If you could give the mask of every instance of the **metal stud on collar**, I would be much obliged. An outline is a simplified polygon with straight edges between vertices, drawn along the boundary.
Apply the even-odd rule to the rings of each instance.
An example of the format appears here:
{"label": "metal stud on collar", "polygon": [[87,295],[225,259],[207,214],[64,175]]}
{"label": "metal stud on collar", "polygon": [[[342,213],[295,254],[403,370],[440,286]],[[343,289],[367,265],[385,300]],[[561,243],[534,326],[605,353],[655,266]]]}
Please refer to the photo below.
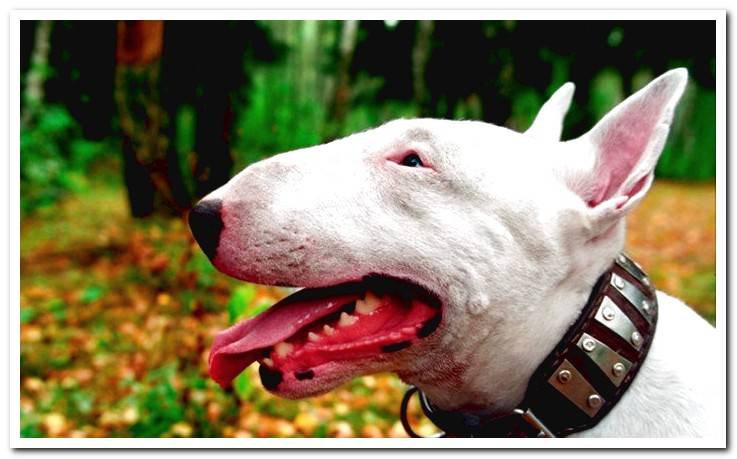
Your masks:
{"label": "metal stud on collar", "polygon": [[[653,315],[656,299],[650,299],[644,292],[629,281],[612,272],[611,283],[626,300],[636,308],[642,317],[650,323],[653,323]],[[644,285],[648,285],[644,282],[648,277],[644,277],[641,281]]]}
{"label": "metal stud on collar", "polygon": [[615,275],[612,276],[613,284],[617,289],[623,289],[625,286],[624,280],[620,277]]}
{"label": "metal stud on collar", "polygon": [[627,341],[637,350],[639,350],[642,342],[638,343],[631,339],[633,333],[637,331],[636,327],[628,317],[620,311],[614,315],[611,319],[607,319],[604,315],[604,309],[609,308],[613,310],[619,311],[618,306],[608,297],[604,297],[598,310],[595,316],[595,320],[617,334],[622,338]]}
{"label": "metal stud on collar", "polygon": [[[548,383],[556,389],[559,393],[565,397],[587,415],[592,418],[597,414],[599,410],[603,405],[603,398],[579,371],[573,365],[570,361],[564,359],[557,369],[553,376],[548,379]],[[566,383],[562,383],[557,376],[563,371],[568,371],[572,375]],[[599,402],[590,400],[594,395],[600,399]]]}
{"label": "metal stud on collar", "polygon": [[615,377],[618,377],[622,375],[626,369],[625,365],[621,362],[616,362],[612,367],[612,372]]}
{"label": "metal stud on collar", "polygon": [[[630,361],[608,346],[587,333],[583,333],[577,344],[578,347],[586,351],[586,355],[592,362],[596,364],[607,377],[615,386],[619,387],[632,365]],[[591,351],[586,350],[586,346],[589,341],[594,344]]]}
{"label": "metal stud on collar", "polygon": [[601,406],[602,402],[602,397],[597,394],[590,394],[587,400],[588,404],[591,408],[598,408]]}
{"label": "metal stud on collar", "polygon": [[646,286],[650,286],[650,282],[642,268],[638,263],[628,257],[624,254],[620,254],[616,259],[616,263],[622,268],[626,271],[634,278],[642,282]]}

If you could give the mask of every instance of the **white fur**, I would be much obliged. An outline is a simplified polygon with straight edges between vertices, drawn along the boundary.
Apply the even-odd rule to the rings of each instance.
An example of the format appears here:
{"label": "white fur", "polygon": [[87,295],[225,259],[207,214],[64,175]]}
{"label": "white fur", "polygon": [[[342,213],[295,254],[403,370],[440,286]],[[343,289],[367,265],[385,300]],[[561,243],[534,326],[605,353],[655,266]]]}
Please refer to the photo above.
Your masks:
{"label": "white fur", "polygon": [[533,123],[524,134],[546,140],[559,141],[563,127],[563,116],[567,111],[571,103],[575,88],[573,83],[569,82],[560,87],[541,108]]}
{"label": "white fur", "polygon": [[[388,360],[352,367],[310,392],[287,394],[296,397],[326,390],[361,373],[391,370],[422,389],[437,405],[447,410],[488,409],[506,413],[520,402],[531,374],[579,314],[597,278],[605,271],[624,245],[624,215],[645,195],[676,104],[686,82],[685,70],[669,71],[618,107],[588,134],[570,142],[559,142],[563,117],[571,100],[574,86],[567,84],[553,96],[525,135],[481,122],[425,119],[399,120],[328,144],[278,155],[249,167],[209,197],[222,199],[224,228],[214,263],[220,270],[239,278],[262,283],[314,287],[358,279],[371,272],[413,280],[435,292],[443,302],[443,323],[436,333]],[[580,435],[613,436],[704,436],[710,433],[713,368],[695,368],[714,345],[715,330],[677,300],[660,293],[660,322],[650,355],[632,387],[613,411],[596,427]],[[635,105],[648,106],[650,99],[664,107],[646,149],[616,193],[591,208],[585,201],[603,175],[600,145]],[[396,163],[409,150],[417,151],[428,168],[407,168]],[[630,192],[639,179],[644,186]]]}

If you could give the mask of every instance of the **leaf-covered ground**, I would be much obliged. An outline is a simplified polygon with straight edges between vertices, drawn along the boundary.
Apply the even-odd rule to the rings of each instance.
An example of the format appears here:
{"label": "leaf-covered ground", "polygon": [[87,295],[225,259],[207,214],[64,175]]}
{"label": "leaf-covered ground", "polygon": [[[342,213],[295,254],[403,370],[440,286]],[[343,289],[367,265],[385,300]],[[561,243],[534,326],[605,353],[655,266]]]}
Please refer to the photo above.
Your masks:
{"label": "leaf-covered ground", "polygon": [[657,181],[643,202],[628,219],[627,250],[647,271],[657,288],[683,300],[711,322],[715,324],[716,282],[716,193],[713,183],[695,184]]}
{"label": "leaf-covered ground", "polygon": [[[240,317],[251,316],[286,294],[282,290],[236,282],[215,271],[192,242],[184,221],[174,219],[134,222],[128,218],[124,190],[114,181],[83,195],[72,197],[21,221],[21,427],[23,436],[78,437],[158,437],[225,436],[229,437],[300,436],[405,436],[397,417],[404,384],[390,374],[360,378],[326,395],[301,402],[278,399],[263,390],[253,365],[238,379],[232,391],[224,392],[206,376],[206,357],[214,334]],[[715,193],[713,184],[684,184],[659,181],[629,221],[628,251],[649,271],[658,287],[687,301],[713,323],[715,319]],[[433,427],[419,416],[418,406],[411,405],[421,433],[432,433]]]}

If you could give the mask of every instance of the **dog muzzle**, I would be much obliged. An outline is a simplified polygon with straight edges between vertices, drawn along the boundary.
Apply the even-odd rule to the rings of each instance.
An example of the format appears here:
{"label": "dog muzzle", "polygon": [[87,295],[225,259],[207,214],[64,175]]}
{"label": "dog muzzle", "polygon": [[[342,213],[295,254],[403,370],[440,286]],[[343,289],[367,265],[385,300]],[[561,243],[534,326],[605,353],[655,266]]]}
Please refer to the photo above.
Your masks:
{"label": "dog muzzle", "polygon": [[469,413],[444,411],[434,406],[429,398],[416,387],[412,387],[405,393],[401,407],[401,421],[410,437],[419,437],[408,423],[407,408],[410,398],[417,392],[424,414],[444,432],[438,436],[463,437],[561,437],[592,428],[605,417],[621,398],[633,381],[646,358],[655,333],[658,308],[655,290],[641,267],[624,254],[620,254],[610,268],[599,278],[577,320],[533,374],[521,404],[510,413],[501,416],[479,412]]}

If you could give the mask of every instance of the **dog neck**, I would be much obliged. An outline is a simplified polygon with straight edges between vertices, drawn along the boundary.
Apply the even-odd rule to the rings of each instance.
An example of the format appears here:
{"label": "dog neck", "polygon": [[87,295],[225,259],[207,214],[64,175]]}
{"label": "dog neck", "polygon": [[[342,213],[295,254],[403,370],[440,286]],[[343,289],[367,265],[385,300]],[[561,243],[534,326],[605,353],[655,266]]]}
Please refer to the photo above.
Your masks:
{"label": "dog neck", "polygon": [[[451,433],[490,436],[521,435],[543,433],[547,436],[566,435],[593,427],[613,408],[630,385],[645,360],[654,334],[657,317],[657,299],[648,279],[637,264],[623,254],[617,256],[614,262],[599,278],[572,324],[563,333],[554,333],[548,328],[548,335],[563,337],[541,363],[533,369],[508,368],[508,376],[534,373],[532,377],[520,383],[519,378],[506,377],[513,382],[494,392],[497,397],[506,390],[507,397],[502,400],[523,400],[510,408],[499,403],[498,398],[489,400],[484,404],[482,397],[489,393],[467,385],[477,384],[484,374],[462,378],[467,382],[460,392],[467,398],[470,393],[476,395],[476,401],[462,400],[450,409],[441,408],[440,404],[449,405],[449,400],[440,394],[441,400],[436,406],[426,399],[439,396],[439,391],[429,390],[427,395],[421,394],[425,411],[434,421]],[[510,393],[516,387],[522,387],[522,395]],[[536,426],[531,432],[530,425]]]}
{"label": "dog neck", "polygon": [[[486,411],[492,413],[505,413],[517,406],[522,399],[529,380],[534,371],[560,340],[584,307],[597,280],[607,269],[611,262],[603,261],[569,275],[564,283],[551,290],[545,297],[546,307],[541,308],[534,304],[519,304],[519,310],[536,310],[535,320],[530,320],[522,326],[516,326],[514,334],[498,333],[501,328],[511,326],[506,320],[493,317],[478,317],[475,322],[477,328],[468,332],[463,338],[465,345],[461,348],[454,348],[444,343],[437,343],[437,352],[429,352],[415,362],[417,366],[410,371],[398,373],[404,381],[421,389],[437,407],[450,411]],[[440,360],[432,356],[443,355]],[[447,352],[448,347],[454,351]]]}
{"label": "dog neck", "polygon": [[[473,328],[463,332],[464,347],[446,343],[438,343],[436,352],[427,352],[424,357],[416,360],[417,365],[411,373],[398,373],[404,381],[419,388],[441,409],[451,411],[471,411],[482,410],[499,414],[508,412],[516,407],[523,398],[528,382],[534,371],[562,338],[566,331],[580,314],[600,276],[609,269],[614,258],[623,251],[626,231],[624,222],[620,221],[608,233],[607,237],[589,241],[584,248],[567,255],[571,261],[560,282],[539,293],[536,297],[516,305],[516,310],[533,312],[516,318],[501,318],[490,315],[474,317]],[[442,360],[432,357],[438,355],[444,356]],[[510,333],[503,330],[515,330]]]}

